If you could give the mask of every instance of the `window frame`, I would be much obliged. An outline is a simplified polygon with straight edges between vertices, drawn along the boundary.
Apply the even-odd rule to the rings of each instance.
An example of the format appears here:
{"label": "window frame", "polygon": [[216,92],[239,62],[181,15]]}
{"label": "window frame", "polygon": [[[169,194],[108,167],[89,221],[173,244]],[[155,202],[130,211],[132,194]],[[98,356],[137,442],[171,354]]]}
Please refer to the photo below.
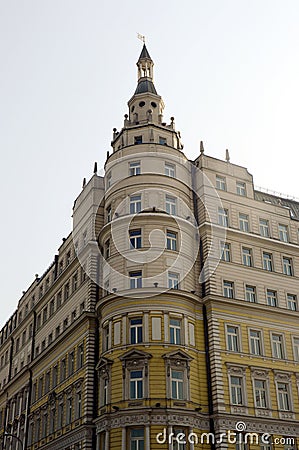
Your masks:
{"label": "window frame", "polygon": [[177,215],[177,198],[174,196],[166,194],[165,197],[165,209],[166,213],[173,216]]}
{"label": "window frame", "polygon": [[129,208],[130,214],[137,214],[141,212],[142,206],[142,195],[140,194],[133,194],[135,195],[130,195]]}
{"label": "window frame", "polygon": [[176,167],[175,165],[171,163],[165,162],[164,165],[164,175],[169,177],[174,178],[176,177]]}
{"label": "window frame", "polygon": [[137,176],[141,174],[141,161],[139,160],[137,161],[133,161],[129,162],[129,176]]}
{"label": "window frame", "polygon": [[246,233],[250,232],[249,217],[249,215],[244,213],[239,213],[239,230]]}
{"label": "window frame", "polygon": [[[238,325],[226,324],[225,325],[226,344],[226,348],[228,352],[229,351],[236,353],[241,353],[240,328]],[[232,333],[229,329],[229,328],[234,329],[236,333]]]}

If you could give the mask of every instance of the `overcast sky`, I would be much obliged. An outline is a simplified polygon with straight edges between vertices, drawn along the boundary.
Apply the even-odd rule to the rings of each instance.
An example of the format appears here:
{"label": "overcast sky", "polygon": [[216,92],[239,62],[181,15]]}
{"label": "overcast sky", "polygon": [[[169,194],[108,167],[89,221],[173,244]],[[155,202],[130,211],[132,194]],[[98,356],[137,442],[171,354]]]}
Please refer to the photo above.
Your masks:
{"label": "overcast sky", "polygon": [[1,230],[1,301],[0,326],[13,312],[22,294],[33,280],[35,273],[42,274],[51,263],[63,239],[72,229],[71,213],[74,200],[80,191],[83,177],[89,178],[92,174],[94,161],[103,166],[111,140],[113,127],[121,128],[128,101],[136,86],[136,63],[143,44],[136,38],[137,32],[146,35],[148,50],[155,63],[155,84],[166,105],[164,117],[166,122],[172,114],[181,133],[186,155],[193,160],[199,153],[199,142],[203,139],[207,155],[223,159],[226,147],[230,150],[231,162],[245,166],[253,174],[256,185],[299,197],[298,175],[299,35],[299,0],[216,0],[156,1],[46,0],[0,0],[0,106],[1,194],[2,211]]}

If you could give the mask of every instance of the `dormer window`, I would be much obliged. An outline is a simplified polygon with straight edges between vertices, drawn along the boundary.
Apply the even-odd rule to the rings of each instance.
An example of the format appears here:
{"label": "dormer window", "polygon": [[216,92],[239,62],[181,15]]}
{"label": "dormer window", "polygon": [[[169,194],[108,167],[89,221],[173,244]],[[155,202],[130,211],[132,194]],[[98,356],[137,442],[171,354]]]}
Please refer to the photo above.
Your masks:
{"label": "dormer window", "polygon": [[134,139],[134,144],[137,145],[142,144],[142,135],[138,136],[135,136]]}

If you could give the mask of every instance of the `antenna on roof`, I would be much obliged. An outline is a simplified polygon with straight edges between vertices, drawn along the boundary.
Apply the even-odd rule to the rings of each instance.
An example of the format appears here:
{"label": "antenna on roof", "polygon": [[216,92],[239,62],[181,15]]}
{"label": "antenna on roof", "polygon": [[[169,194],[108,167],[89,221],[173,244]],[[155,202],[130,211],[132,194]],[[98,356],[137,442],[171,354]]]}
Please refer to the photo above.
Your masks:
{"label": "antenna on roof", "polygon": [[138,33],[137,34],[137,38],[140,39],[145,45],[145,36]]}

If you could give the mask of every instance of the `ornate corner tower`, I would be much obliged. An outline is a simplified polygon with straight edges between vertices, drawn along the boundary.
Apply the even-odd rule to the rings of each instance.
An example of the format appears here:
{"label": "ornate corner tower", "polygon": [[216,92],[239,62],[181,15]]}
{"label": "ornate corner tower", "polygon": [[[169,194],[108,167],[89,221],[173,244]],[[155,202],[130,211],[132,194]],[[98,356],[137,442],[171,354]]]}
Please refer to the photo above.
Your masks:
{"label": "ornate corner tower", "polygon": [[98,449],[169,449],[168,435],[195,431],[200,432],[208,430],[208,407],[205,365],[204,340],[198,278],[197,232],[192,187],[192,170],[189,162],[182,151],[180,133],[175,130],[174,117],[167,125],[163,120],[164,102],[157,93],[153,80],[153,62],[145,45],[137,62],[138,72],[138,84],[134,94],[128,103],[129,113],[125,115],[123,127],[119,132],[114,127],[112,145],[113,151],[107,158],[105,169],[104,225],[98,234],[98,243],[103,255],[100,273],[102,289],[102,295],[97,304],[100,342],[99,360],[97,366],[99,385],[97,417],[96,421]]}

